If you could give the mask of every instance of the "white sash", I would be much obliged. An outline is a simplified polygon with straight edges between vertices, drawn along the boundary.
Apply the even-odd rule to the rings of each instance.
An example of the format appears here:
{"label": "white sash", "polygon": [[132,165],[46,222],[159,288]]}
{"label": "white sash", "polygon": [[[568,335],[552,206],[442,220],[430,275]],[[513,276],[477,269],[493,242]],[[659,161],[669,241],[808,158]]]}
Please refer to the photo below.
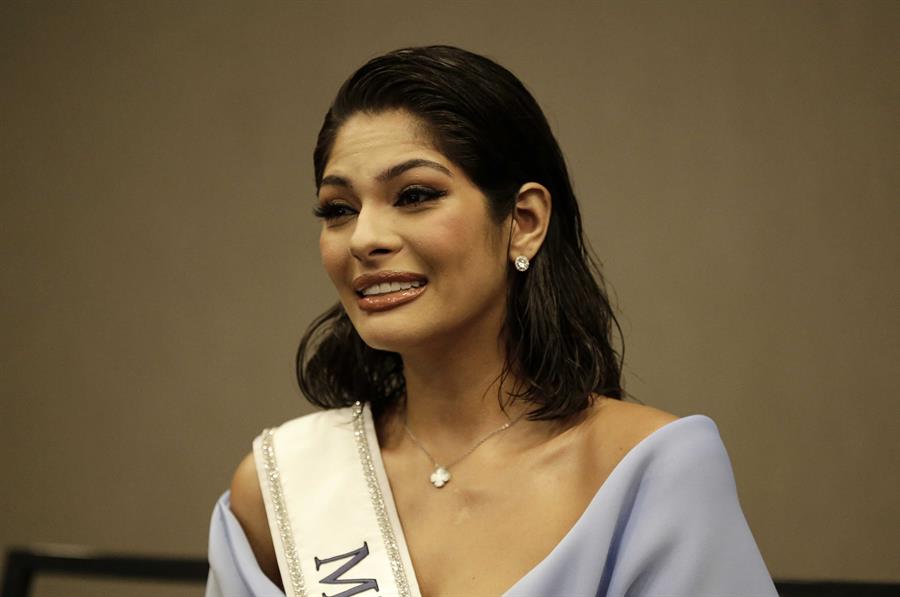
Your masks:
{"label": "white sash", "polygon": [[352,407],[324,411],[289,421],[277,428],[264,431],[253,444],[259,478],[278,563],[287,597],[371,597],[380,596],[421,597],[382,461],[370,407],[358,403]]}

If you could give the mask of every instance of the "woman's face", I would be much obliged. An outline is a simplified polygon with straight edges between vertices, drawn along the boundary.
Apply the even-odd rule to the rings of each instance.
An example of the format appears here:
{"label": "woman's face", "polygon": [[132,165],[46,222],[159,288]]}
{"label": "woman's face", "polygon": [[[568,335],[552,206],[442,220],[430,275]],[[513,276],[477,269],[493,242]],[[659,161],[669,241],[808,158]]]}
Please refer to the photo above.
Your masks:
{"label": "woman's face", "polygon": [[486,198],[459,168],[431,145],[418,120],[405,111],[396,111],[374,114],[358,113],[350,117],[339,130],[323,175],[317,212],[324,218],[320,239],[320,257],[356,330],[370,347],[402,353],[421,346],[455,346],[468,335],[489,333],[498,338],[505,313],[506,274],[508,266],[505,237],[489,215]]}

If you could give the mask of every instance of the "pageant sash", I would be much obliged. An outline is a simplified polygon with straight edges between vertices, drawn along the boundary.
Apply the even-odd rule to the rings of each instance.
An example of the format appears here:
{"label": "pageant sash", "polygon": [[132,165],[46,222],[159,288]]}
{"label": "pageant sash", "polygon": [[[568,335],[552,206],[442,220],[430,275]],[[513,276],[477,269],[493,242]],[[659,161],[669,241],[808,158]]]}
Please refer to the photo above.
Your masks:
{"label": "pageant sash", "polygon": [[287,597],[421,597],[382,461],[370,407],[357,403],[353,407],[324,411],[289,421],[277,428],[268,429],[255,439],[253,447],[260,483],[277,558]]}

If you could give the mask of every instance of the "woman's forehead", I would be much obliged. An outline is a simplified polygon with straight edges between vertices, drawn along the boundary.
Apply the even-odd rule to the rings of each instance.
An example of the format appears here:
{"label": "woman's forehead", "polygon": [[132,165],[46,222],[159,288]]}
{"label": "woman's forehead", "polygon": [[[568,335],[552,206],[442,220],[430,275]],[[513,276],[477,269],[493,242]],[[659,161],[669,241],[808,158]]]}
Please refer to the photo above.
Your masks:
{"label": "woman's forehead", "polygon": [[422,120],[402,111],[393,111],[374,114],[359,112],[348,118],[338,131],[325,168],[325,175],[336,174],[348,176],[372,177],[399,162],[408,159],[426,159],[441,163],[450,169],[450,163],[434,146],[429,136],[427,126]]}

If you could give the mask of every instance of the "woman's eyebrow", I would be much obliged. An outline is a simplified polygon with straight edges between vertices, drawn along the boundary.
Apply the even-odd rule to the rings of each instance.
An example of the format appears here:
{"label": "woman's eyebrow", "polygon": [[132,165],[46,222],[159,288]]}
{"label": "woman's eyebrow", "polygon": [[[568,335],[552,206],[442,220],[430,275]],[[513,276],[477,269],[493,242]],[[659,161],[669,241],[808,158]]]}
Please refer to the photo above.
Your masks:
{"label": "woman's eyebrow", "polygon": [[451,177],[453,176],[449,169],[439,163],[430,160],[422,159],[410,159],[387,169],[375,178],[380,182],[385,182],[400,175],[408,170],[420,167],[427,167],[438,170]]}
{"label": "woman's eyebrow", "polygon": [[[441,164],[427,159],[411,159],[386,169],[376,177],[377,181],[382,183],[390,180],[411,169],[422,167],[426,167],[435,169],[451,177],[453,176],[450,170]],[[322,178],[320,186],[330,185],[347,188],[352,190],[353,186],[349,179],[345,177],[336,175],[329,175]]]}

